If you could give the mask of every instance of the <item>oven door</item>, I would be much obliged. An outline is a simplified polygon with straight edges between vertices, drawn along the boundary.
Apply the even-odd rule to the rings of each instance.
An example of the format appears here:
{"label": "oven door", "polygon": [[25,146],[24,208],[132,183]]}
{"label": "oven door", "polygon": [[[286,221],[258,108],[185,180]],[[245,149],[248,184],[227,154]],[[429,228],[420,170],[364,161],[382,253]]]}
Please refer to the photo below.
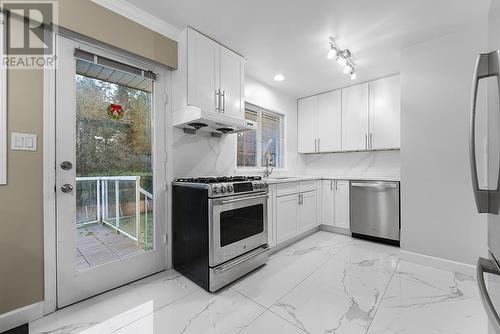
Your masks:
{"label": "oven door", "polygon": [[239,195],[229,197],[213,199],[209,199],[210,220],[209,233],[210,257],[209,266],[214,267],[263,245],[267,244],[268,233],[267,230],[267,193],[262,192],[253,194]]}

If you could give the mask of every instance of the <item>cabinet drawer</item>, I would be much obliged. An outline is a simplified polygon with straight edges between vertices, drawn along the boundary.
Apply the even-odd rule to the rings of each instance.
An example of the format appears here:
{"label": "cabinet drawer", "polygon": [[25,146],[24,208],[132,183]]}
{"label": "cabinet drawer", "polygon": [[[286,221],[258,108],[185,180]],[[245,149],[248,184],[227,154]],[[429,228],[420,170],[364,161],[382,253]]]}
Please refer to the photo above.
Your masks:
{"label": "cabinet drawer", "polygon": [[286,183],[278,184],[277,187],[276,193],[278,197],[281,196],[298,193],[299,191],[299,183],[297,182],[293,182],[291,183]]}
{"label": "cabinet drawer", "polygon": [[304,192],[316,190],[316,180],[311,180],[309,181],[301,181],[299,184],[299,192]]}

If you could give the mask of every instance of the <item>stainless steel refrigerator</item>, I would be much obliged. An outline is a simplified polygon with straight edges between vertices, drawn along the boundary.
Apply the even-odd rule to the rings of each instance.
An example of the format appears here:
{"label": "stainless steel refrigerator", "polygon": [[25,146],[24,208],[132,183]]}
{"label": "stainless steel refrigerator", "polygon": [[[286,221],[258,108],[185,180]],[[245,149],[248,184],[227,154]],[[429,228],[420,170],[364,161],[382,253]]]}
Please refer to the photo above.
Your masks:
{"label": "stainless steel refrigerator", "polygon": [[[487,53],[478,55],[473,77],[470,132],[470,155],[473,190],[478,212],[487,215],[489,259],[479,258],[477,262],[477,279],[482,301],[489,320],[489,334],[495,333],[500,334],[500,318],[498,314],[500,310],[500,160],[500,24],[500,0],[492,0],[488,15],[488,48]],[[475,121],[486,116],[486,126],[482,127]],[[486,146],[478,145],[478,141],[486,141]],[[484,166],[478,167],[480,161],[485,161]],[[477,108],[481,104],[485,104],[486,108]],[[479,156],[485,155],[484,159]],[[484,111],[485,115],[481,115]]]}

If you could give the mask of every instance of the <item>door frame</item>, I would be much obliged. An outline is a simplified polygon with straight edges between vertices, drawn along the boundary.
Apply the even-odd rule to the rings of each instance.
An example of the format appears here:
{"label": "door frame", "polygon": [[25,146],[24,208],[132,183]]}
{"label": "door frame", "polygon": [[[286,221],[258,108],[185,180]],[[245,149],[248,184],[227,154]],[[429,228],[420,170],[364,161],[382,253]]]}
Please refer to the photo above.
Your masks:
{"label": "door frame", "polygon": [[[56,186],[56,69],[46,67],[43,71],[43,216],[44,266],[44,298],[42,302],[43,316],[53,312],[57,310],[57,255]],[[172,69],[164,65],[88,37],[60,28],[57,33],[53,33],[56,39],[58,35],[108,52],[113,52],[123,57],[142,61],[164,69],[166,74],[165,93],[165,122],[166,136],[165,151],[166,163],[165,187],[166,193],[165,214],[166,218],[165,223],[166,243],[165,247],[166,257],[166,270],[172,268],[172,256],[171,247],[172,243],[171,222],[171,205],[172,201],[170,187],[173,177],[172,163],[168,158],[172,148],[173,135],[171,130],[172,124],[172,105],[169,97],[172,91]]]}

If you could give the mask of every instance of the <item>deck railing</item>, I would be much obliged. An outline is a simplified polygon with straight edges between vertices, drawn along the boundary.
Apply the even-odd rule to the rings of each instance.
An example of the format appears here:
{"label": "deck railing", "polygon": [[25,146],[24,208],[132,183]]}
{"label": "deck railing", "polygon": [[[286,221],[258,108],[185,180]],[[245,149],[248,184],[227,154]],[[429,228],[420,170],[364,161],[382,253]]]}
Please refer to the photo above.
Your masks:
{"label": "deck railing", "polygon": [[[88,205],[84,205],[87,219],[76,223],[77,227],[81,227],[90,224],[101,223],[105,224],[111,228],[135,241],[139,244],[140,227],[141,219],[141,197],[144,197],[144,213],[145,217],[144,222],[144,243],[148,244],[148,213],[152,207],[153,195],[141,187],[141,176],[107,176],[103,177],[76,177],[77,190],[79,189],[78,184],[84,182],[95,182],[95,200],[96,210],[95,219],[89,219],[88,209]],[[134,192],[135,190],[135,227],[136,235],[134,236],[120,227],[120,219],[132,217],[123,215],[120,200],[120,182],[135,182]],[[114,192],[114,196],[115,208],[114,217],[110,217],[109,204],[110,182]],[[114,224],[110,222],[110,218],[114,219]]]}

